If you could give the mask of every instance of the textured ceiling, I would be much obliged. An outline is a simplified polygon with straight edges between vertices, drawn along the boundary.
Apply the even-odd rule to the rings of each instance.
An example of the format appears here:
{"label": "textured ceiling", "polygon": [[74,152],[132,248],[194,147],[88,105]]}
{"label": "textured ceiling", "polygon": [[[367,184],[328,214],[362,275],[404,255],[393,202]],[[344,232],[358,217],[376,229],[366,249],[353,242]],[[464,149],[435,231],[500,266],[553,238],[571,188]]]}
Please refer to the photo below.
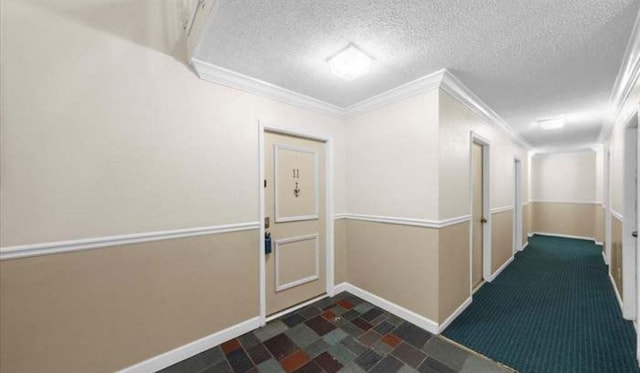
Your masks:
{"label": "textured ceiling", "polygon": [[[556,147],[596,142],[600,130],[603,116],[638,10],[638,0],[476,0],[387,0],[375,1],[353,0],[295,0],[285,1],[218,0],[194,57],[339,106],[345,107],[440,69],[447,68],[488,104],[535,147]],[[375,59],[371,74],[347,83],[332,75],[325,59],[351,42],[355,43]],[[533,124],[536,118],[567,115],[567,127],[557,131],[542,131]]]}

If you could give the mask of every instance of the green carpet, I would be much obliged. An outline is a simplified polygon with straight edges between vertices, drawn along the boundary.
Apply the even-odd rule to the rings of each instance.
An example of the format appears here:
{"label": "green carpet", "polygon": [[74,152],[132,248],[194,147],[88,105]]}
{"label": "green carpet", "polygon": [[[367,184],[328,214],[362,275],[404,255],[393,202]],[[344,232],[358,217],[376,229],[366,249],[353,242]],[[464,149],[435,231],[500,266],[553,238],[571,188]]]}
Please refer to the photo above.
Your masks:
{"label": "green carpet", "polygon": [[550,373],[555,372],[640,372],[635,357],[636,334],[631,322],[623,319],[601,252],[601,248],[590,241],[534,235],[525,251],[518,253],[512,263],[491,283],[487,283],[473,295],[473,303],[442,333],[447,337],[476,351],[522,372]]}

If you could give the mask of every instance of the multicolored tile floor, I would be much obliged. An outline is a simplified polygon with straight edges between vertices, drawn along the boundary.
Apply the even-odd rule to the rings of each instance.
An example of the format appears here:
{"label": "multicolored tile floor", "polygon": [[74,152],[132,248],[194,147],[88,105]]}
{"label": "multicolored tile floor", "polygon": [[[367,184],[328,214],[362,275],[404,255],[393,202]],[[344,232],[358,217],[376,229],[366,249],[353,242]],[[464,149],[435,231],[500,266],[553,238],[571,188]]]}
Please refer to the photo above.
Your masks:
{"label": "multicolored tile floor", "polygon": [[512,370],[463,348],[444,338],[435,336],[412,324],[345,292],[330,298],[325,298],[306,307],[270,322],[264,327],[251,332],[162,370],[163,373],[246,372],[255,373],[298,372],[302,373],[367,372],[381,373],[410,372],[448,373],[453,372],[475,373],[494,372],[513,372]]}

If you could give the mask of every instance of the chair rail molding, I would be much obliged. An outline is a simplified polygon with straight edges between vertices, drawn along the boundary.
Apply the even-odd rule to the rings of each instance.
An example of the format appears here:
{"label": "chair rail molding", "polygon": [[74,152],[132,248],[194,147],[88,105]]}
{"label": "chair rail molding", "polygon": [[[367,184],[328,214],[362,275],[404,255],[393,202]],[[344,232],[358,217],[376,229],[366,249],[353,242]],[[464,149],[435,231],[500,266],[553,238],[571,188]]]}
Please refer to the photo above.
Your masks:
{"label": "chair rail molding", "polygon": [[440,229],[449,226],[469,221],[472,217],[469,215],[465,215],[439,220],[434,220],[414,218],[385,216],[361,214],[345,213],[334,219],[343,219],[381,223],[401,225]]}
{"label": "chair rail molding", "polygon": [[0,248],[0,260],[23,258],[34,256],[64,253],[132,244],[206,235],[253,230],[260,228],[260,222],[247,222],[241,223],[190,228],[119,235],[98,237],[65,241],[60,241],[4,247]]}

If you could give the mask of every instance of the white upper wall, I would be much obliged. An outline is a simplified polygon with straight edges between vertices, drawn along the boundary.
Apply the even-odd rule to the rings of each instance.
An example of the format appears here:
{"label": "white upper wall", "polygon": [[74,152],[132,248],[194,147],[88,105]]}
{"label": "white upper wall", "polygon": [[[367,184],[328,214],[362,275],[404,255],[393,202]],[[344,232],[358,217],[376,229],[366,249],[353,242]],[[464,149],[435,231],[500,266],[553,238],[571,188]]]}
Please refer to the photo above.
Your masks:
{"label": "white upper wall", "polygon": [[610,139],[608,143],[610,155],[611,199],[611,208],[616,211],[619,216],[623,214],[624,160],[624,146],[625,132],[626,128],[634,114],[638,112],[640,100],[640,80],[638,80],[624,104],[619,116],[613,126]]}
{"label": "white upper wall", "polygon": [[132,233],[258,221],[258,120],[314,135],[334,137],[336,212],[345,212],[345,154],[344,127],[341,120],[200,80],[186,65],[186,44],[179,15],[173,2],[140,1],[115,4],[111,1],[76,2],[72,0],[44,1],[2,0],[2,40],[1,185],[0,214],[1,246],[8,246]]}
{"label": "white upper wall", "polygon": [[347,209],[351,213],[403,218],[438,219],[438,157],[437,153],[438,125],[438,88],[425,93],[346,120],[347,142]]}
{"label": "white upper wall", "polygon": [[605,160],[603,148],[604,147],[600,146],[595,149],[595,200],[604,202],[604,166]]}
{"label": "white upper wall", "polygon": [[596,184],[597,179],[596,152],[592,150],[562,153],[539,154],[534,156],[532,162],[532,200],[537,201],[562,202],[599,202]]}
{"label": "white upper wall", "polygon": [[440,103],[439,157],[440,161],[439,198],[440,219],[446,219],[470,214],[470,158],[471,132],[481,137],[489,143],[490,151],[490,208],[514,207],[515,168],[515,158],[521,160],[521,170],[522,202],[528,201],[528,193],[527,187],[528,179],[528,163],[527,150],[515,144],[513,140],[449,94],[441,89]]}

